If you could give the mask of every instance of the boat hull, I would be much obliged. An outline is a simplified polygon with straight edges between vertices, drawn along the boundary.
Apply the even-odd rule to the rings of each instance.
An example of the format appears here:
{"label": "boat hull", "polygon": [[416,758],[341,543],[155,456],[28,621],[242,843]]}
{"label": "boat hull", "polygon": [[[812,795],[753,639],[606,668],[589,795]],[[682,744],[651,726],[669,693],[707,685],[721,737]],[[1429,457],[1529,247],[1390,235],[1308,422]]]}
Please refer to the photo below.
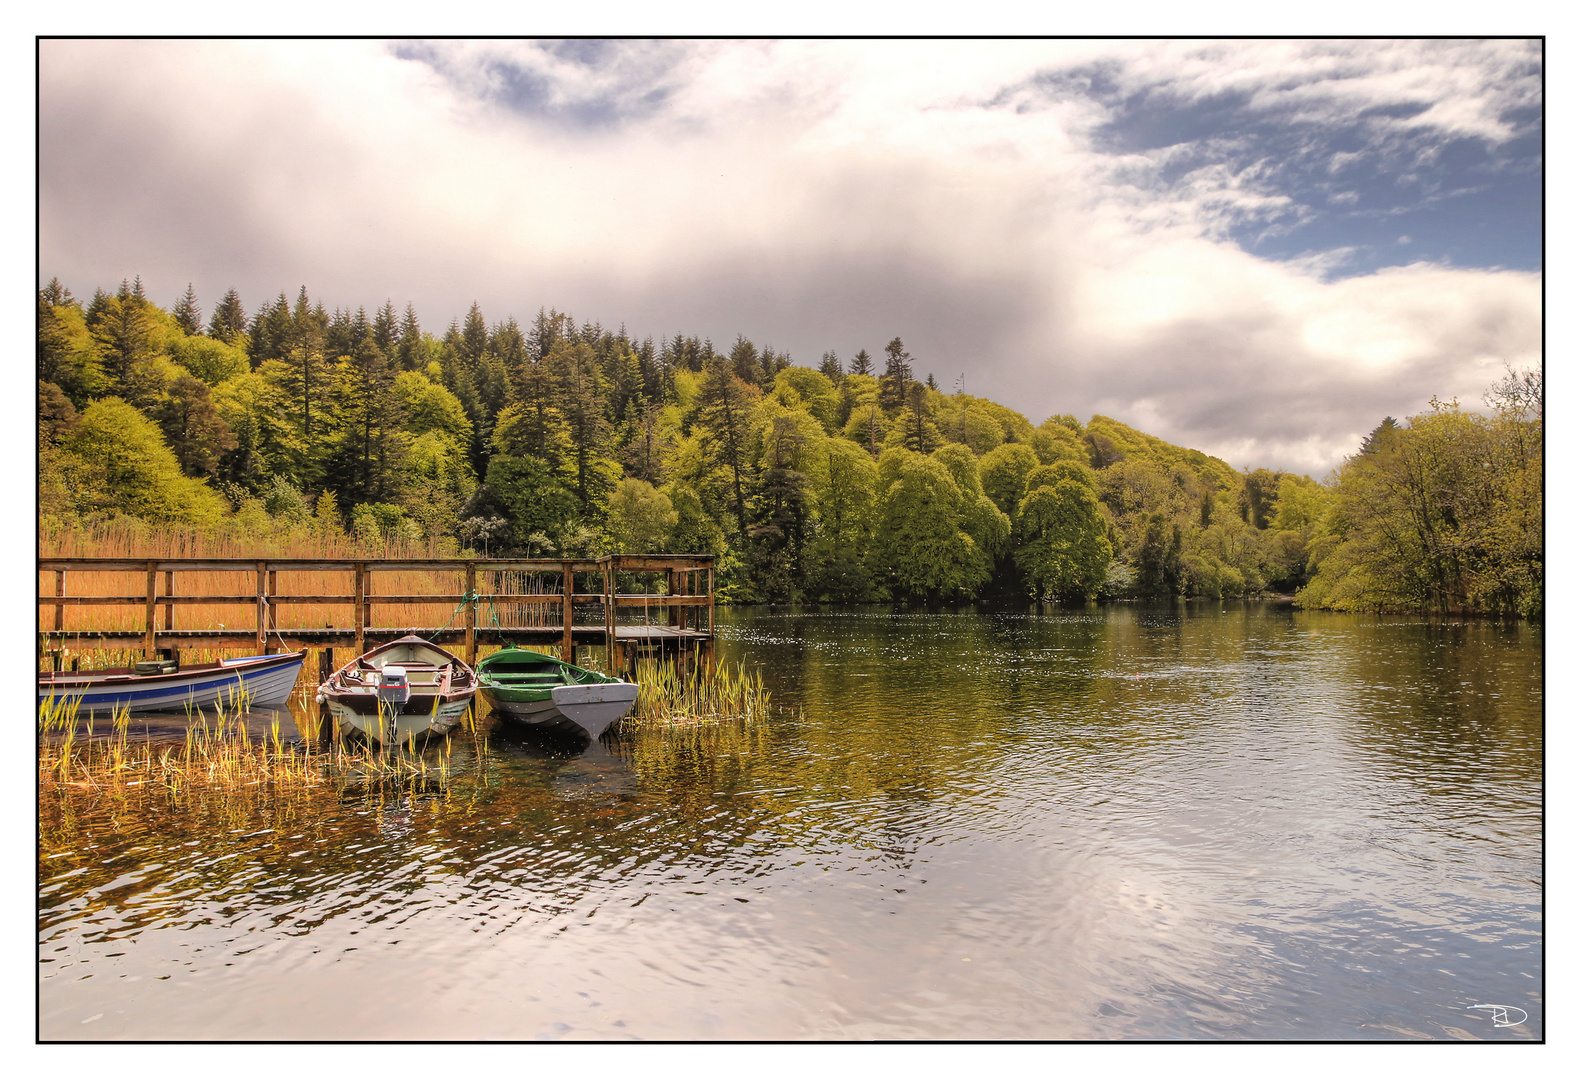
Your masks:
{"label": "boat hull", "polygon": [[306,652],[297,652],[272,656],[240,658],[161,675],[97,675],[93,673],[43,673],[39,678],[38,703],[74,701],[80,715],[108,714],[125,709],[133,713],[176,711],[222,707],[277,708],[287,703],[298,678]]}
{"label": "boat hull", "polygon": [[348,702],[327,696],[325,703],[342,734],[359,734],[370,740],[384,744],[398,744],[413,740],[421,742],[429,738],[446,736],[457,727],[470,704],[472,695],[468,694],[454,700],[439,703],[436,709],[432,696],[412,697],[400,711],[395,711],[390,705],[361,712],[357,706],[367,705],[365,701]]}
{"label": "boat hull", "polygon": [[[635,703],[638,688],[633,684],[615,683],[557,687],[546,693],[534,693],[529,701],[524,695],[492,691],[486,687],[479,692],[495,713],[509,720],[529,725],[562,728],[574,728],[596,739],[611,725],[626,715]],[[593,692],[595,696],[589,700],[588,692]]]}
{"label": "boat hull", "polygon": [[613,723],[626,715],[635,704],[638,688],[635,684],[618,682],[599,684],[580,684],[557,687],[552,692],[554,706],[561,715],[596,738]]}
{"label": "boat hull", "polygon": [[634,707],[638,686],[584,669],[547,655],[509,647],[485,659],[478,668],[480,694],[496,713],[506,719],[530,725],[573,728],[595,739]]}
{"label": "boat hull", "polygon": [[[337,671],[319,687],[318,701],[326,706],[342,734],[359,734],[372,742],[396,744],[448,735],[460,722],[478,689],[475,672],[458,657],[420,637],[409,635],[369,650]],[[387,666],[393,675],[399,668],[399,684],[392,684],[380,674]],[[394,700],[385,695],[398,694]]]}
{"label": "boat hull", "polygon": [[485,685],[480,691],[480,695],[495,713],[512,720],[529,724],[552,724],[561,722],[563,718],[548,692],[536,692],[529,694],[493,691]]}

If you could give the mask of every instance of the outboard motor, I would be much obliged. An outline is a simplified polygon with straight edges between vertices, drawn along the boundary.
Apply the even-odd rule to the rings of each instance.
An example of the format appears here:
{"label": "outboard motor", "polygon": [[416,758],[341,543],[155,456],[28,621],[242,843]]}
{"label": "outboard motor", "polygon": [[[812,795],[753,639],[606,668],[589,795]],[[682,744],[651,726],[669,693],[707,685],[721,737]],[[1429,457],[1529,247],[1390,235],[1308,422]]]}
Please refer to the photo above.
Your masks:
{"label": "outboard motor", "polygon": [[379,675],[378,698],[381,704],[404,705],[410,697],[410,687],[405,668],[391,665],[383,667]]}

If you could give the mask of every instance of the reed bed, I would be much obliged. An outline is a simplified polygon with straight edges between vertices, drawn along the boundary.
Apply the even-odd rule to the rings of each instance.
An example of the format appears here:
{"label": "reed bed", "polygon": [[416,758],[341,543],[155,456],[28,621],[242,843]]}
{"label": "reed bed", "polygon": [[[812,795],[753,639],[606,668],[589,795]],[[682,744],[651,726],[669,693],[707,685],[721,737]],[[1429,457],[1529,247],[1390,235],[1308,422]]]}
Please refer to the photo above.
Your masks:
{"label": "reed bed", "polygon": [[748,671],[744,662],[732,668],[728,665],[682,665],[642,658],[637,662],[635,676],[639,689],[636,705],[624,722],[632,728],[667,727],[736,721],[754,726],[768,715],[771,694],[764,688],[761,672]]}
{"label": "reed bed", "polygon": [[331,739],[316,747],[285,736],[278,711],[262,737],[248,731],[245,695],[212,711],[191,711],[183,740],[130,737],[130,715],[124,708],[105,721],[102,735],[91,718],[81,717],[75,700],[48,700],[39,707],[38,779],[41,793],[72,790],[124,796],[129,789],[152,785],[170,792],[221,792],[265,788],[274,794],[322,791],[343,794],[348,788],[410,783],[429,790],[446,788],[458,773],[452,761],[455,740],[474,744],[469,759],[481,765],[487,745],[469,713],[458,737],[420,749],[414,744],[389,748]]}

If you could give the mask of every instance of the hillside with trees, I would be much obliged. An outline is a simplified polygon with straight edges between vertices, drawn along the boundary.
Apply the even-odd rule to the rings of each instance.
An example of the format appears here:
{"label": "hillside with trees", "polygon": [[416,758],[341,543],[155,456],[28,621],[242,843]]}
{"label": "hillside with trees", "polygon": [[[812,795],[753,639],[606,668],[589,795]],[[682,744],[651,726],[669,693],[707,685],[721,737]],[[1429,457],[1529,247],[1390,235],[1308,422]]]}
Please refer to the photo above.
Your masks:
{"label": "hillside with trees", "polygon": [[487,320],[477,304],[436,337],[411,307],[328,311],[303,290],[262,303],[249,315],[233,289],[205,316],[191,287],[165,310],[134,281],[82,303],[54,280],[38,292],[38,493],[42,550],[55,551],[65,536],[125,547],[160,539],[194,551],[223,537],[282,555],[333,542],[373,551],[581,557],[615,551],[712,553],[725,597],[738,602],[834,602],[1231,597],[1290,591],[1309,606],[1540,614],[1542,606],[1542,376],[1513,372],[1489,393],[1487,415],[1442,403],[1402,424],[1387,420],[1328,482],[1261,469],[1245,471],[1102,417],[1052,416],[1040,424],[988,399],[941,391],[899,338],[845,360],[830,351],[812,368],[741,336],[724,348],[683,334],[658,342],[541,309],[529,325]]}

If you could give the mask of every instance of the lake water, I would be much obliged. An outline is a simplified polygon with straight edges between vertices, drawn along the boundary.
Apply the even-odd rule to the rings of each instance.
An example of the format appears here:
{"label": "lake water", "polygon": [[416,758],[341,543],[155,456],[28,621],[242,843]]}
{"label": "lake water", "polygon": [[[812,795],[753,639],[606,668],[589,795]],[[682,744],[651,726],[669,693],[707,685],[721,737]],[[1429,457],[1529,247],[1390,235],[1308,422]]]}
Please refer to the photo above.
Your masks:
{"label": "lake water", "polygon": [[40,804],[39,1028],[42,1039],[790,1039],[1532,1040],[1542,1038],[1542,630],[1525,625],[1303,613],[1268,602],[1157,609],[1023,610],[721,610],[721,654],[761,666],[780,711],[759,730],[622,736],[582,749],[493,731],[480,755],[458,744],[448,793],[161,805]]}

